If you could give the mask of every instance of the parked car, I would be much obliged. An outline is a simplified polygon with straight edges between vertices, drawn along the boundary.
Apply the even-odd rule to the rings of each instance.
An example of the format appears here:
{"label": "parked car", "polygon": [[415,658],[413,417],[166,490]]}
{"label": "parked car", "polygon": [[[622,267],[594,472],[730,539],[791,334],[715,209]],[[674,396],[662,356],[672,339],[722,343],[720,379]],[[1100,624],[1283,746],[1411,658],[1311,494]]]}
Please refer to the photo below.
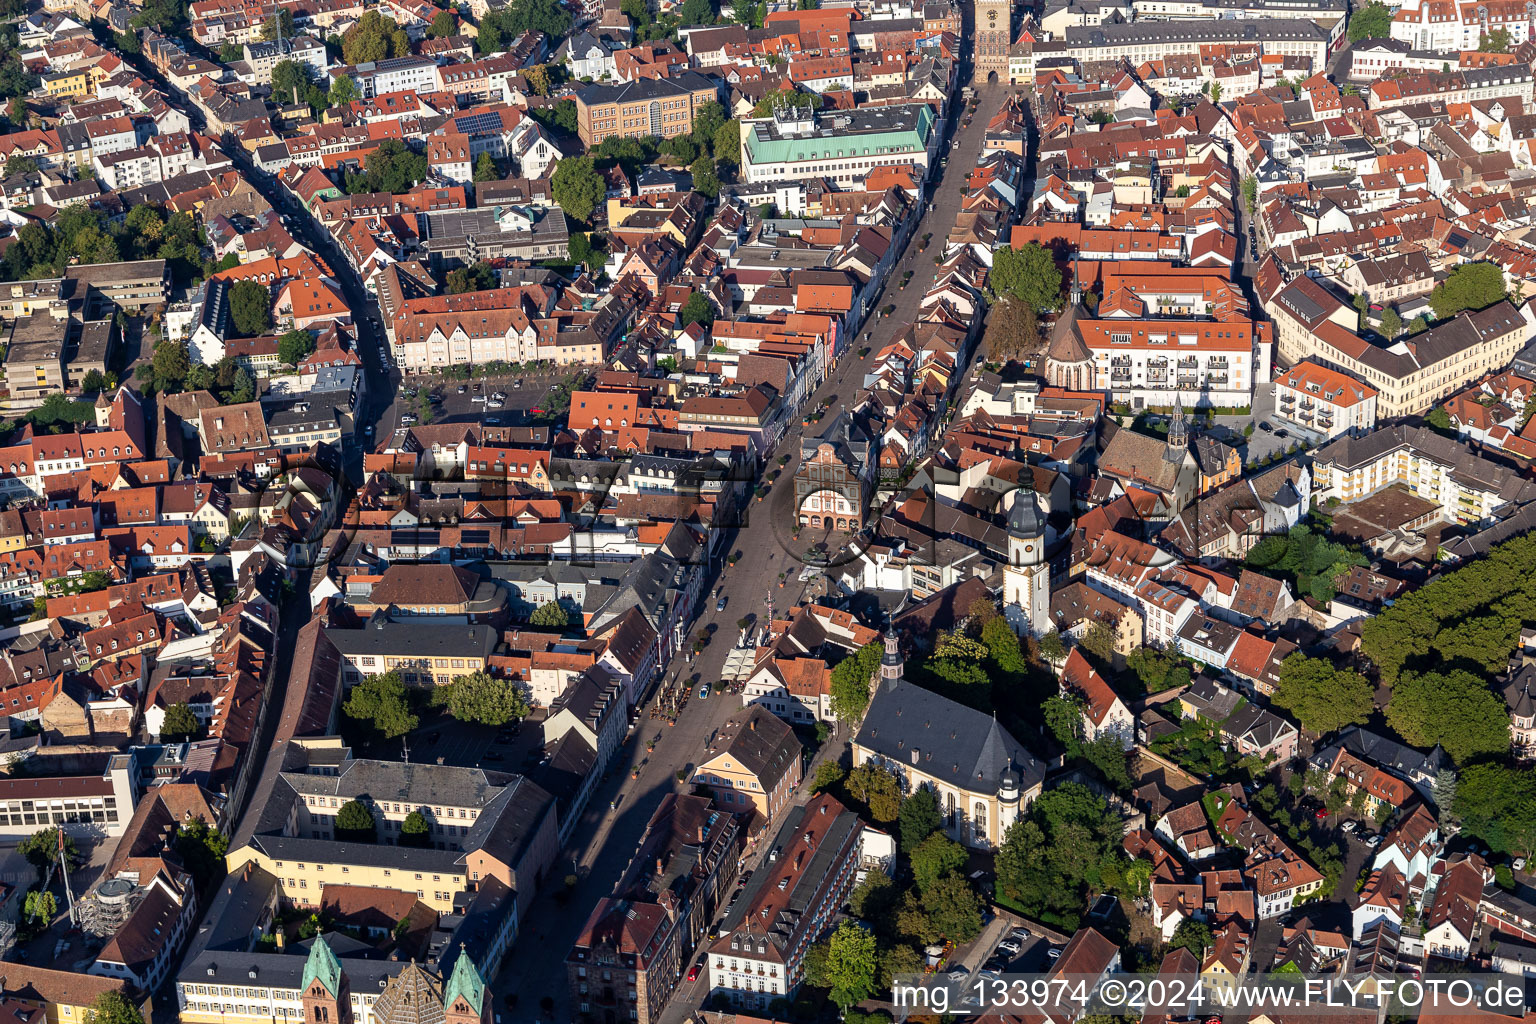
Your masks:
{"label": "parked car", "polygon": [[700,974],[701,964],[696,963],[691,966],[686,979],[691,982],[696,980]]}
{"label": "parked car", "polygon": [[1348,834],[1355,833],[1357,825],[1354,821],[1345,821],[1341,827],[1341,832]]}
{"label": "parked car", "polygon": [[1521,857],[1515,859],[1512,863],[1512,869],[1515,871],[1524,871],[1526,864],[1526,858]]}
{"label": "parked car", "polygon": [[1008,939],[999,943],[997,947],[997,952],[1005,954],[1009,956],[1017,956],[1022,948],[1016,940]]}
{"label": "parked car", "polygon": [[462,384],[458,386],[457,391],[458,394],[463,394],[467,393],[467,386]]}
{"label": "parked car", "polygon": [[486,404],[489,400],[483,395],[475,394],[471,399],[472,403],[477,404]]}
{"label": "parked car", "polygon": [[1262,421],[1258,424],[1260,431],[1269,432],[1273,430],[1273,426],[1267,421]]}
{"label": "parked car", "polygon": [[1373,835],[1365,840],[1366,845],[1371,848],[1379,846],[1381,839],[1381,835]]}
{"label": "parked car", "polygon": [[411,414],[403,414],[400,420],[401,424],[407,426],[415,424],[417,421],[417,417]]}
{"label": "parked car", "polygon": [[1059,958],[1061,954],[1061,950],[1056,948],[1049,948],[1046,954],[1048,959],[1055,960]]}
{"label": "parked car", "polygon": [[711,689],[710,684],[705,683],[700,686],[697,696],[701,700],[707,700],[710,695]]}
{"label": "parked car", "polygon": [[716,602],[716,608],[717,612],[724,611],[726,607],[728,599],[727,595],[721,595]]}

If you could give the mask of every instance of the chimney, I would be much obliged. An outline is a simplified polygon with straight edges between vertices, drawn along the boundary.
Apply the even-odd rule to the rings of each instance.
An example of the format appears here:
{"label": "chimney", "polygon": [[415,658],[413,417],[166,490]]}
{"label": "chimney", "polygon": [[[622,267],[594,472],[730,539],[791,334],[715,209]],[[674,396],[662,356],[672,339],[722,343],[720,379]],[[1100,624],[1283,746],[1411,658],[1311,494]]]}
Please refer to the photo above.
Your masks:
{"label": "chimney", "polygon": [[656,859],[656,873],[659,875],[663,873],[664,869],[664,862],[662,857],[658,856]]}
{"label": "chimney", "polygon": [[755,732],[757,728],[757,722],[755,717],[749,720],[749,728]]}
{"label": "chimney", "polygon": [[704,824],[697,825],[697,841],[702,844],[705,841],[706,835]]}

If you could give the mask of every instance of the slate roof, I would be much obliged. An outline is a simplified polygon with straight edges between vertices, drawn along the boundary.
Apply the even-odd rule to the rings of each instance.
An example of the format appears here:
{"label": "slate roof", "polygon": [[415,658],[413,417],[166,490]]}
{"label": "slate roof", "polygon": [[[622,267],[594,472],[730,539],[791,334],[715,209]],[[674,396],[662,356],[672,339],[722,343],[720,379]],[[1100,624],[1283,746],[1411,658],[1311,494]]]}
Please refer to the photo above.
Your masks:
{"label": "slate roof", "polygon": [[901,679],[884,681],[874,694],[854,743],[898,763],[910,764],[915,756],[920,758],[919,770],[932,777],[945,780],[963,790],[996,794],[1004,772],[1011,767],[1021,775],[1020,790],[1026,792],[1044,781],[1044,768],[1035,757],[992,717]]}

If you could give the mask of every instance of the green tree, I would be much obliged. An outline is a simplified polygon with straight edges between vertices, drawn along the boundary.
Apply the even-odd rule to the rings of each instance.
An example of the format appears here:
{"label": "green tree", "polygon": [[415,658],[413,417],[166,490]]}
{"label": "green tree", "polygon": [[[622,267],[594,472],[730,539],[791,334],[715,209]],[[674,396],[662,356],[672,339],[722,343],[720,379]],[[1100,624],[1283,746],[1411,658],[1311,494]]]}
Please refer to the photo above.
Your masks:
{"label": "green tree", "polygon": [[382,674],[369,676],[353,687],[343,706],[343,711],[347,717],[370,726],[388,738],[395,738],[406,735],[420,723],[418,717],[411,713],[404,683],[397,670]]}
{"label": "green tree", "polygon": [[246,280],[235,283],[229,290],[230,315],[235,328],[244,336],[257,336],[269,331],[272,325],[271,312],[271,297],[267,286],[255,281]]}
{"label": "green tree", "polygon": [[456,720],[498,726],[528,716],[530,709],[525,694],[516,683],[496,677],[485,671],[480,670],[455,678],[449,686],[447,707],[449,712]]}
{"label": "green tree", "polygon": [[591,157],[567,157],[557,164],[551,179],[551,195],[564,212],[576,220],[584,222],[588,221],[606,193],[605,181],[595,168]]}
{"label": "green tree", "polygon": [[910,860],[914,878],[921,892],[926,892],[943,877],[963,870],[967,862],[966,850],[958,843],[939,832],[935,832],[922,841],[911,853]]}
{"label": "green tree", "polygon": [[1040,653],[1050,661],[1059,661],[1067,656],[1067,650],[1059,632],[1053,628],[1040,639]]}
{"label": "green tree", "polygon": [[1010,825],[995,858],[998,896],[1030,917],[1037,917],[1065,930],[1075,930],[1089,891],[1103,891],[1116,874],[1123,880],[1123,820],[1109,809],[1107,802],[1079,783],[1065,783],[1046,791],[1032,804],[1027,815]]}
{"label": "green tree", "polygon": [[834,760],[826,760],[818,764],[812,786],[812,793],[817,793],[833,789],[841,784],[846,774],[838,763]]}
{"label": "green tree", "polygon": [[1400,316],[1394,308],[1388,307],[1383,312],[1380,319],[1380,325],[1381,333],[1389,340],[1393,340],[1403,331],[1403,323]]}
{"label": "green tree", "polygon": [[23,913],[28,920],[36,922],[41,925],[46,925],[52,922],[57,915],[57,904],[56,899],[50,891],[33,889],[26,894]]}
{"label": "green tree", "polygon": [[298,102],[301,95],[307,90],[309,83],[308,65],[292,60],[285,60],[277,63],[272,70],[271,81],[275,97],[281,97],[284,102],[292,98],[294,102]]}
{"label": "green tree", "polygon": [[138,1008],[119,991],[106,991],[99,994],[93,1002],[89,1019],[92,1024],[144,1024],[144,1019]]}
{"label": "green tree", "polygon": [[309,355],[315,351],[316,343],[312,334],[306,330],[297,329],[286,332],[279,338],[277,348],[278,357],[284,363],[291,366],[296,366]]}
{"label": "green tree", "polygon": [[500,173],[493,158],[489,152],[482,152],[476,161],[474,168],[473,179],[476,183],[496,181],[500,179]]}
{"label": "green tree", "polygon": [[1426,317],[1421,314],[1414,318],[1408,326],[1408,331],[1410,336],[1419,334],[1427,330],[1429,325]]}
{"label": "green tree", "polygon": [[971,941],[979,935],[982,927],[980,902],[975,892],[962,874],[952,873],[937,880],[922,895],[922,906],[930,927],[937,937],[947,938],[958,945]]}
{"label": "green tree", "polygon": [[992,306],[988,314],[983,343],[987,358],[994,362],[1003,363],[1032,356],[1043,347],[1038,327],[1038,317],[1033,306],[1005,292]]}
{"label": "green tree", "polygon": [[229,839],[217,829],[201,819],[197,819],[179,824],[173,843],[173,847],[194,878],[198,886],[205,889],[212,883],[223,877],[225,870],[225,859],[229,844]]}
{"label": "green tree", "polygon": [[227,42],[222,44],[218,52],[218,59],[222,62],[227,64],[235,62],[243,59],[243,49],[238,45],[231,42]]}
{"label": "green tree", "polygon": [[413,151],[398,139],[386,139],[365,158],[365,171],[347,175],[346,188],[350,194],[381,192],[404,194],[426,177],[430,169],[426,155]]}
{"label": "green tree", "polygon": [[376,820],[372,811],[368,805],[356,799],[352,799],[343,804],[338,810],[333,827],[335,838],[339,841],[371,843],[376,842]]}
{"label": "green tree", "polygon": [[1210,948],[1213,942],[1213,935],[1209,926],[1203,922],[1192,919],[1187,919],[1178,925],[1169,944],[1169,949],[1182,948],[1189,950],[1198,959],[1203,958],[1206,950]]}
{"label": "green tree", "polygon": [[721,184],[716,171],[715,160],[707,155],[701,155],[692,164],[690,168],[693,181],[693,190],[711,199],[716,199],[720,195]]}
{"label": "green tree", "polygon": [[403,55],[392,52],[394,32],[398,29],[397,23],[391,19],[383,17],[376,9],[364,13],[358,21],[343,36],[342,51],[345,64],[355,65],[371,61],[377,61]]}
{"label": "green tree", "polygon": [[1371,38],[1385,38],[1389,36],[1393,15],[1391,9],[1377,0],[1372,1],[1355,10],[1348,20],[1348,37],[1352,43]]}
{"label": "green tree", "polygon": [[696,291],[691,293],[680,307],[677,322],[679,328],[685,328],[690,325],[696,323],[708,328],[713,324],[714,318],[713,308],[703,294]]}
{"label": "green tree", "polygon": [[255,382],[249,371],[243,367],[236,367],[230,391],[221,400],[222,404],[242,404],[252,401],[255,396]]}
{"label": "green tree", "polygon": [[81,384],[82,390],[86,392],[98,392],[106,390],[106,379],[104,374],[99,370],[93,368],[85,374]]}
{"label": "green tree", "polygon": [[427,30],[427,35],[433,39],[451,37],[457,33],[457,20],[451,11],[440,11],[433,19]]}
{"label": "green tree", "polygon": [[531,625],[550,628],[567,628],[570,624],[570,613],[556,600],[551,600],[536,608],[532,613],[529,620]]}
{"label": "green tree", "polygon": [[852,725],[862,720],[871,696],[870,682],[883,654],[883,643],[873,642],[864,646],[855,654],[840,661],[833,669],[830,682],[832,712],[839,721]]}
{"label": "green tree", "polygon": [[327,94],[327,100],[330,107],[345,107],[361,97],[355,81],[346,75],[338,75],[333,80]]}
{"label": "green tree", "polygon": [[1482,52],[1496,52],[1501,53],[1508,52],[1512,43],[1511,35],[1507,28],[1499,27],[1489,34],[1480,35],[1478,50]]}
{"label": "green tree", "polygon": [[892,879],[882,871],[869,871],[863,881],[857,885],[849,897],[849,906],[855,916],[871,924],[878,934],[888,930],[883,926],[889,924],[889,919],[901,894]]}
{"label": "green tree", "polygon": [[833,933],[829,940],[825,966],[825,978],[829,985],[831,1000],[844,1010],[874,995],[878,966],[876,952],[876,940],[870,932],[851,922],[844,921]]}
{"label": "green tree", "polygon": [[[39,878],[44,875],[49,866],[57,863],[60,839],[59,830],[56,826],[41,829],[17,843],[16,852],[24,857],[37,870]],[[63,847],[70,864],[78,863],[80,857],[74,839],[66,833],[63,837]]]}
{"label": "green tree", "polygon": [[1503,270],[1495,263],[1474,262],[1457,265],[1431,293],[1429,301],[1437,319],[1448,319],[1464,309],[1479,310],[1503,300],[1507,295]]}
{"label": "green tree", "polygon": [[1071,696],[1057,696],[1046,699],[1041,706],[1042,719],[1058,742],[1070,752],[1075,751],[1083,735],[1083,718],[1081,702]]}
{"label": "green tree", "polygon": [[190,353],[184,342],[162,341],[153,351],[151,362],[155,376],[162,389],[170,385],[180,385],[185,379],[190,369]]}
{"label": "green tree", "polygon": [[1448,436],[1455,436],[1457,432],[1448,412],[1441,406],[1435,406],[1425,416],[1426,425]]}
{"label": "green tree", "polygon": [[1112,661],[1118,641],[1116,630],[1103,622],[1097,622],[1086,631],[1079,641],[1079,645],[1094,656],[1101,663],[1107,664]]}
{"label": "green tree", "polygon": [[278,36],[278,30],[280,24],[282,37],[290,40],[294,37],[295,29],[294,17],[291,10],[284,8],[275,15],[266,19],[259,30],[259,37],[261,41],[274,41]]}
{"label": "green tree", "polygon": [[1062,275],[1051,252],[1037,243],[1030,242],[1017,249],[1004,247],[995,253],[993,266],[989,276],[993,292],[998,295],[1011,294],[1034,307],[1038,313],[1058,309],[1061,304]]}
{"label": "green tree", "polygon": [[161,741],[167,743],[176,743],[195,738],[201,733],[201,725],[187,704],[182,701],[168,707],[165,712],[160,731]]}
{"label": "green tree", "polygon": [[684,0],[677,10],[680,25],[687,26],[709,25],[715,23],[716,17],[712,0]]}
{"label": "green tree", "polygon": [[816,109],[821,105],[819,97],[813,96],[790,87],[786,87],[769,92],[754,107],[751,116],[755,118],[770,117],[778,111],[789,107],[809,109]]}
{"label": "green tree", "polygon": [[918,786],[901,801],[898,817],[898,824],[901,852],[910,854],[929,837],[940,830],[942,822],[938,801],[932,789],[927,786]]}
{"label": "green tree", "polygon": [[6,178],[21,174],[34,174],[38,172],[38,167],[35,161],[29,157],[12,156],[6,160],[3,173]]}
{"label": "green tree", "polygon": [[399,845],[413,847],[424,847],[430,844],[430,824],[424,815],[419,810],[412,810],[401,823]]}
{"label": "green tree", "polygon": [[1279,682],[1272,699],[1275,705],[1291,712],[1306,730],[1321,734],[1331,733],[1351,724],[1365,724],[1374,709],[1374,695],[1372,685],[1358,672],[1339,669],[1326,660],[1293,653],[1281,663]]}
{"label": "green tree", "polygon": [[880,824],[888,824],[898,819],[901,796],[899,780],[890,771],[874,763],[867,762],[851,770],[845,782],[845,791],[856,801],[865,805],[874,821]]}
{"label": "green tree", "polygon": [[1241,184],[1244,206],[1247,213],[1251,216],[1256,214],[1258,209],[1258,183],[1256,177],[1250,174],[1244,177]]}
{"label": "green tree", "polygon": [[741,125],[739,120],[732,119],[725,122],[716,129],[713,139],[713,153],[717,161],[725,161],[738,166],[742,163],[741,150]]}
{"label": "green tree", "polygon": [[1483,680],[1471,672],[1459,669],[1445,672],[1438,671],[1406,674],[1395,683],[1386,711],[1387,723],[1411,745],[1428,748],[1438,743],[1458,766],[1481,755],[1502,754],[1509,749],[1510,716],[1504,700],[1494,695]]}
{"label": "green tree", "polygon": [[467,267],[456,268],[448,273],[445,285],[446,291],[450,294],[458,294],[474,291],[486,291],[496,287],[497,279],[495,269],[488,263],[482,260]]}

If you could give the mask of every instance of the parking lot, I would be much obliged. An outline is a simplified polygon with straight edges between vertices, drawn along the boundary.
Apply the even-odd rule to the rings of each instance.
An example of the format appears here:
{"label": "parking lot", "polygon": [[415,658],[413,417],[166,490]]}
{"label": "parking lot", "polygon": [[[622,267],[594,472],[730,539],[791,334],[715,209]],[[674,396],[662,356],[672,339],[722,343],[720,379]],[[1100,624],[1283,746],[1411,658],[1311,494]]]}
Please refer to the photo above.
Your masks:
{"label": "parking lot", "polygon": [[[403,422],[405,416],[418,416],[422,389],[441,400],[434,403],[431,423],[485,423],[493,425],[522,425],[543,410],[546,397],[570,374],[556,371],[538,375],[490,377],[467,381],[448,380],[432,375],[406,377],[402,381],[389,417],[385,421],[395,426],[410,424]],[[504,399],[494,399],[495,394],[505,395]],[[418,392],[414,398],[409,393],[410,389]]]}

